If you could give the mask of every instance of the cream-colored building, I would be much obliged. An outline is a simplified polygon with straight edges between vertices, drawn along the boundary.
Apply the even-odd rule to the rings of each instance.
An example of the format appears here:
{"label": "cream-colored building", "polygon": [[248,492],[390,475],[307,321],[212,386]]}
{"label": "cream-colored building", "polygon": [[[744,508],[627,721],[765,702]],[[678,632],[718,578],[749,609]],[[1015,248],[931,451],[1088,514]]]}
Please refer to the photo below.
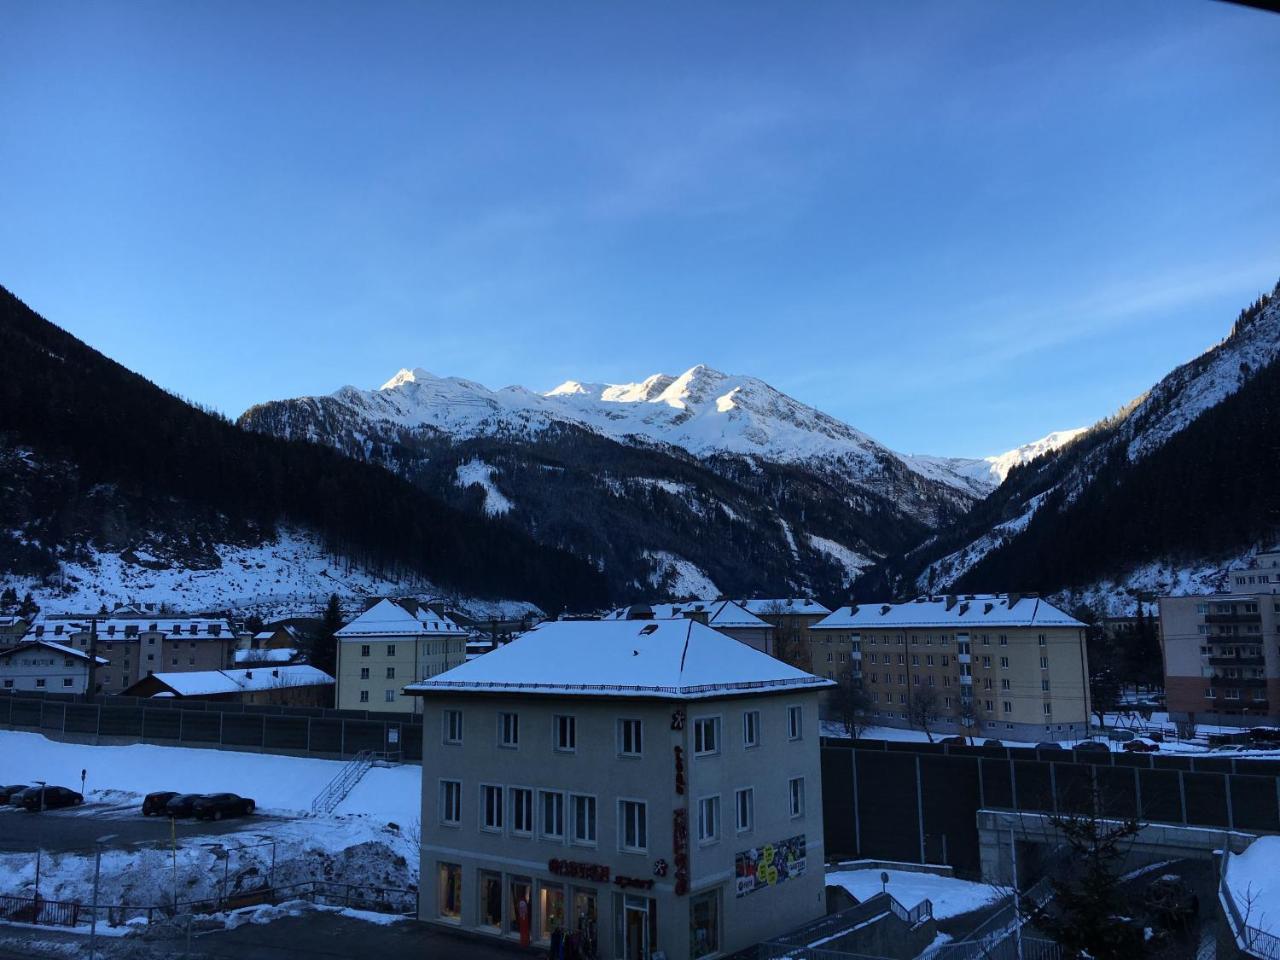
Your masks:
{"label": "cream-colored building", "polygon": [[443,613],[413,600],[381,600],[337,631],[336,679],[338,708],[396,713],[410,713],[421,709],[421,699],[402,695],[405,684],[435,676],[465,662],[467,633]]}
{"label": "cream-colored building", "polygon": [[558,931],[576,939],[582,954],[607,958],[684,960],[730,955],[806,923],[826,913],[818,696],[829,684],[688,618],[547,622],[486,655],[406,690],[424,700],[420,919],[500,939],[520,941],[522,931],[544,950]]}
{"label": "cream-colored building", "polygon": [[870,603],[841,608],[811,627],[814,672],[839,678],[850,668],[872,698],[872,725],[908,728],[912,703],[926,690],[936,702],[934,733],[969,734],[965,721],[972,721],[974,735],[1034,742],[1084,738],[1089,732],[1088,668],[1084,624],[1038,596],[1013,594],[923,596],[905,603]]}

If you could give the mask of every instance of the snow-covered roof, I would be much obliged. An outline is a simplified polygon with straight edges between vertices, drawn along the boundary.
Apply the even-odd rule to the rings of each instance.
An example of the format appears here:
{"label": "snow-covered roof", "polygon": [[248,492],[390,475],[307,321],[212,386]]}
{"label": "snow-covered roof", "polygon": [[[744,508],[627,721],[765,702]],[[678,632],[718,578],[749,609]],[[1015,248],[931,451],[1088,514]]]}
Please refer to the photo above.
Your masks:
{"label": "snow-covered roof", "polygon": [[815,600],[808,598],[784,598],[782,599],[748,599],[737,601],[739,605],[751,613],[759,616],[795,614],[800,615],[827,615],[832,612],[829,608]]}
{"label": "snow-covered roof", "polygon": [[158,632],[190,639],[222,639],[234,637],[234,631],[226,618],[190,617],[147,614],[141,615],[93,617],[87,616],[49,616],[35,623],[28,634],[33,636],[68,635],[90,632],[92,620],[97,620],[97,632],[100,638],[113,639],[144,632]]}
{"label": "snow-covered roof", "polygon": [[419,606],[415,614],[393,600],[384,598],[352,621],[335,632],[339,640],[355,640],[381,636],[410,636],[460,634],[463,630],[448,617],[424,606]]}
{"label": "snow-covered roof", "polygon": [[[738,603],[730,600],[710,600],[648,605],[655,620],[688,618],[693,614],[706,613],[708,625],[718,628],[770,628],[770,624],[751,613]],[[632,607],[623,607],[606,614],[604,620],[627,620]]]}
{"label": "snow-covered roof", "polygon": [[311,665],[273,666],[215,671],[168,672],[151,674],[153,679],[162,683],[179,696],[203,696],[263,691],[285,687],[332,685],[335,679]]}
{"label": "snow-covered roof", "polygon": [[[48,640],[25,638],[17,644],[0,651],[0,657],[20,652],[35,646],[43,647],[66,656],[74,657],[87,662],[89,658],[88,654],[65,645]],[[100,657],[95,657],[97,663],[101,665],[108,665],[110,660]]]}
{"label": "snow-covered roof", "polygon": [[947,596],[925,596],[903,603],[871,603],[842,607],[814,625],[810,629],[838,629],[914,627],[980,628],[985,627],[1084,627],[1082,623],[1042,598],[1004,594],[963,594]]}
{"label": "snow-covered roof", "polygon": [[240,649],[235,651],[234,657],[236,664],[263,663],[287,663],[296,658],[298,654],[297,648],[261,648],[257,649]]}
{"label": "snow-covered roof", "polygon": [[405,692],[419,694],[446,692],[514,692],[551,695],[638,696],[672,699],[696,699],[736,694],[747,695],[799,688],[817,689],[833,683],[804,672],[698,622],[686,619],[558,621],[543,623],[502,647],[436,676],[407,686]]}

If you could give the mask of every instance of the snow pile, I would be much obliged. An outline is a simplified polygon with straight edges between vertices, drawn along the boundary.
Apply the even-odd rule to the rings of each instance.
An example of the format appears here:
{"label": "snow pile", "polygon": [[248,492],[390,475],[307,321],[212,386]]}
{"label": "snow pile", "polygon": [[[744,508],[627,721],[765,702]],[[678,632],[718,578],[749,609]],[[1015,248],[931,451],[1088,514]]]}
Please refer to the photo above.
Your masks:
{"label": "snow pile", "polygon": [[[934,874],[890,869],[885,871],[890,878],[885,889],[906,907],[911,908],[926,899],[932,901],[934,918],[941,919],[957,916],[986,906],[1003,895],[999,889],[988,885]],[[861,902],[866,900],[882,891],[881,868],[859,869],[830,872],[826,875],[827,886],[840,885]]]}
{"label": "snow pile", "polygon": [[1262,836],[1253,841],[1244,853],[1231,856],[1228,862],[1226,879],[1228,889],[1241,916],[1247,925],[1280,938],[1280,836]]}
{"label": "snow pile", "polygon": [[511,500],[499,491],[493,481],[493,475],[498,469],[478,458],[473,459],[457,466],[455,473],[457,486],[464,488],[475,485],[481,487],[485,496],[484,511],[487,516],[501,516],[510,512],[514,506]]}

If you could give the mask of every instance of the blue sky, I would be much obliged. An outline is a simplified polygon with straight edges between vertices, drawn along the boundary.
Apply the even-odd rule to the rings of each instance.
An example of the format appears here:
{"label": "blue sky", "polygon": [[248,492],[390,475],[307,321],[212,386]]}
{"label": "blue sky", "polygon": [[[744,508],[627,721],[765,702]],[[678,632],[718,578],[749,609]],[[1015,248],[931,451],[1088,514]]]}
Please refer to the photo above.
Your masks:
{"label": "blue sky", "polygon": [[700,363],[761,377],[906,452],[982,455],[1105,415],[1223,335],[1240,307],[1280,278],[1280,16],[1202,0],[965,0],[784,4],[76,3],[0,1],[0,283],[95,347],[177,393],[235,415],[260,400],[379,384],[402,366],[545,390],[565,379],[627,381]]}

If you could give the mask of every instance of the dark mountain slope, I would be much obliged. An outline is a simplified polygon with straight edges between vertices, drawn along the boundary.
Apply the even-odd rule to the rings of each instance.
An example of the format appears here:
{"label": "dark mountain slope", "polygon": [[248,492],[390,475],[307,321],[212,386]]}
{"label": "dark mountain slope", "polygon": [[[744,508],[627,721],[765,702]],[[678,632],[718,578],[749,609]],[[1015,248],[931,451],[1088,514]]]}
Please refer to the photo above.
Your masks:
{"label": "dark mountain slope", "polygon": [[0,491],[0,573],[44,573],[60,559],[83,556],[91,549],[126,553],[141,544],[168,561],[192,567],[218,564],[215,543],[255,544],[273,538],[278,524],[289,524],[313,533],[333,552],[378,573],[414,575],[472,596],[526,598],[550,610],[592,608],[610,600],[604,579],[587,564],[559,550],[538,544],[512,524],[460,512],[383,470],[348,459],[323,446],[244,431],[223,418],[193,407],[112,361],[36,314],[10,292],[0,287],[0,459],[4,470]]}

